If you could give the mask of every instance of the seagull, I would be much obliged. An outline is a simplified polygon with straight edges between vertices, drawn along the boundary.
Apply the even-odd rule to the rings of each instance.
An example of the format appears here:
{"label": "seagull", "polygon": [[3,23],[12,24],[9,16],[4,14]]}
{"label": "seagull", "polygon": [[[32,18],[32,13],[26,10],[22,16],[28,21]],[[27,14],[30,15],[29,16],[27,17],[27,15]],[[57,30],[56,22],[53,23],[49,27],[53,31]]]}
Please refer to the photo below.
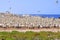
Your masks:
{"label": "seagull", "polygon": [[58,5],[58,0],[56,2]]}
{"label": "seagull", "polygon": [[39,12],[41,11],[36,11]]}

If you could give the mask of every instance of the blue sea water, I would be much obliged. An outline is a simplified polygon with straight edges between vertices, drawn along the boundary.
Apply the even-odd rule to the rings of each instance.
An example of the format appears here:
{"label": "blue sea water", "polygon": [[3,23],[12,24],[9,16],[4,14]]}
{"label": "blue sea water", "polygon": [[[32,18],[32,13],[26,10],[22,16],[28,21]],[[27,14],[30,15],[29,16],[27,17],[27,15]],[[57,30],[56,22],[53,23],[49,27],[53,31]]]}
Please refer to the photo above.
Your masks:
{"label": "blue sea water", "polygon": [[51,17],[55,18],[59,18],[60,16],[60,14],[31,14],[29,15],[35,16],[39,16],[51,18]]}
{"label": "blue sea water", "polygon": [[[52,18],[50,17],[56,18],[60,18],[60,14],[29,14],[27,15],[34,16],[40,16],[46,18],[44,17]],[[25,14],[21,14],[19,15],[23,15]]]}

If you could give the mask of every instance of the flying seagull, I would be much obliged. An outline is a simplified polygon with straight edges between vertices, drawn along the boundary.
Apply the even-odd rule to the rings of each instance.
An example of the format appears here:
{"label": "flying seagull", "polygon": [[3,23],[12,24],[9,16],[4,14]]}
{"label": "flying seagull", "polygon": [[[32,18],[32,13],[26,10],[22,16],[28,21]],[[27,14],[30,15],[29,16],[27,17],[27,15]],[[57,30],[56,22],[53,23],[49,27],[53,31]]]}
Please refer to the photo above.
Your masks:
{"label": "flying seagull", "polygon": [[41,11],[36,11],[39,12]]}
{"label": "flying seagull", "polygon": [[58,0],[56,2],[58,5]]}

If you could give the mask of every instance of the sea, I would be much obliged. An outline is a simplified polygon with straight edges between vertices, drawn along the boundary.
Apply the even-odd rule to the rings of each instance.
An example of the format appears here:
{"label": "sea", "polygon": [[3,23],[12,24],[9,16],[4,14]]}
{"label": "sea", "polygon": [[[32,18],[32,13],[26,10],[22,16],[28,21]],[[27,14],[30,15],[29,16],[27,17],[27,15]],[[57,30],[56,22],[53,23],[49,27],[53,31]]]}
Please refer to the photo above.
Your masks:
{"label": "sea", "polygon": [[60,18],[60,14],[30,14],[28,15],[36,16],[40,16],[46,18],[44,17],[52,18],[50,17],[56,18]]}
{"label": "sea", "polygon": [[[29,14],[26,15],[34,16],[39,16],[45,18],[45,17],[52,18],[52,17],[55,18],[60,18],[60,14]],[[25,15],[27,14],[21,14],[20,13],[20,17],[21,15]]]}

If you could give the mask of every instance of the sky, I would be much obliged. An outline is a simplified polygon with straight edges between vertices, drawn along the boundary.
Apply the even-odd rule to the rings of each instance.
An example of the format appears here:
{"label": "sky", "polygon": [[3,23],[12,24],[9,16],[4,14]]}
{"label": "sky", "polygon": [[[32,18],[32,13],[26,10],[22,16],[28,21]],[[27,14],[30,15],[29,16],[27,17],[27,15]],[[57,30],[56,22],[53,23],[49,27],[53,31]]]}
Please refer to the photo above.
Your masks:
{"label": "sky", "polygon": [[58,3],[56,3],[56,0],[0,0],[0,12],[4,12],[8,11],[12,13],[19,14],[60,14],[60,0],[58,0]]}

